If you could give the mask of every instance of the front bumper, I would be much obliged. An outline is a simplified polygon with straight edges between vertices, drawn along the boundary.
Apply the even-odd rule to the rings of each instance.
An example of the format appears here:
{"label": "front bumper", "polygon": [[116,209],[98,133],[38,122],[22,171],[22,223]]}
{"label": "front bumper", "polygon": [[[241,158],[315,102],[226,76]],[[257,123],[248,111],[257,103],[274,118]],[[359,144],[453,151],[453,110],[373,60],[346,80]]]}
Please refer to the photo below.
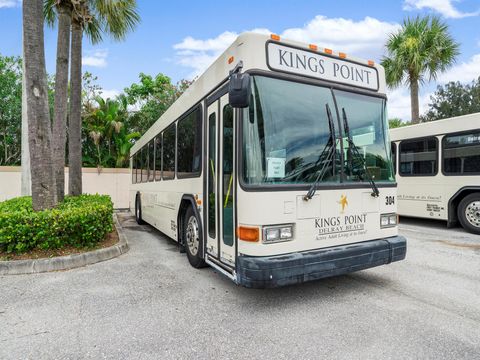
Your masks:
{"label": "front bumper", "polygon": [[406,240],[402,235],[386,238],[303,252],[281,255],[263,257],[239,256],[237,266],[237,282],[245,287],[258,288],[268,288],[289,285],[348,273],[402,260],[406,257]]}

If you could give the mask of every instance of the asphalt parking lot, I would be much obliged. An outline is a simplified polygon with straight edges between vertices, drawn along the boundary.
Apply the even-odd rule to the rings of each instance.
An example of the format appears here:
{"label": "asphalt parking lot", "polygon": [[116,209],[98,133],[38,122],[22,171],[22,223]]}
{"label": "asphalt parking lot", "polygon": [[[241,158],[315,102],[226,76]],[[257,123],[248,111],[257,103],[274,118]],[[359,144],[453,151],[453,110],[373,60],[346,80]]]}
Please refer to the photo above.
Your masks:
{"label": "asphalt parking lot", "polygon": [[446,230],[444,223],[403,219],[399,229],[409,240],[407,257],[405,261],[348,275],[290,287],[267,290],[255,290],[239,287],[209,268],[197,270],[190,267],[185,255],[179,253],[175,244],[148,226],[137,226],[130,217],[124,217],[123,222],[131,247],[129,252],[116,259],[79,269],[63,272],[0,277],[0,359],[78,359],[82,358],[133,359],[209,359],[214,358],[237,359],[399,358],[439,359],[480,358],[480,237],[466,233],[460,229]]}

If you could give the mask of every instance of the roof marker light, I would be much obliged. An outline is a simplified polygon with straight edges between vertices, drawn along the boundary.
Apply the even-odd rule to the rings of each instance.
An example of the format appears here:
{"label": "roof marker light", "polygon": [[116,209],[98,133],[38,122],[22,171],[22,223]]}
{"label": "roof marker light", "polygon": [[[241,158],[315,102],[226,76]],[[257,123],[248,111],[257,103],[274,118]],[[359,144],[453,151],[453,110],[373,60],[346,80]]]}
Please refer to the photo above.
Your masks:
{"label": "roof marker light", "polygon": [[230,64],[234,61],[234,57],[232,56],[228,58],[228,64]]}
{"label": "roof marker light", "polygon": [[368,65],[370,66],[374,66],[374,64],[375,64],[373,60],[368,60]]}
{"label": "roof marker light", "polygon": [[312,50],[316,51],[318,50],[318,46],[314,44],[309,44],[309,48]]}
{"label": "roof marker light", "polygon": [[279,41],[280,41],[280,36],[276,34],[271,34],[271,36],[270,36],[272,40]]}
{"label": "roof marker light", "polygon": [[339,57],[343,59],[345,59],[347,56],[347,54],[342,52],[339,52]]}
{"label": "roof marker light", "polygon": [[324,52],[331,55],[332,53],[333,55],[333,51],[330,49],[326,48],[325,47]]}

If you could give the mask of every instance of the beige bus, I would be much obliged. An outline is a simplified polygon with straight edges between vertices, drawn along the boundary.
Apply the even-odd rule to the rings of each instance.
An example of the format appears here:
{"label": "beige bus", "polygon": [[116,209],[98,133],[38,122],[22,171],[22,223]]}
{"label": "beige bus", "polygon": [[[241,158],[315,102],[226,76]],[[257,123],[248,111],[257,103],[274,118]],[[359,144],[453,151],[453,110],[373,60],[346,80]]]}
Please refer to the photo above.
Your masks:
{"label": "beige bus", "polygon": [[398,213],[401,215],[424,218],[446,220],[449,227],[454,225],[458,222],[469,232],[480,234],[480,113],[468,115],[392,129],[390,135],[392,142],[392,152],[395,162],[396,178],[398,185]]}
{"label": "beige bus", "polygon": [[240,285],[248,287],[271,287],[292,284],[356,271],[405,259],[406,241],[397,231],[396,185],[393,173],[386,115],[385,77],[383,68],[378,64],[318,46],[291,41],[278,37],[247,33],[241,35],[191,86],[132,147],[130,205],[139,223],[147,222],[178,242],[193,267],[211,266]]}

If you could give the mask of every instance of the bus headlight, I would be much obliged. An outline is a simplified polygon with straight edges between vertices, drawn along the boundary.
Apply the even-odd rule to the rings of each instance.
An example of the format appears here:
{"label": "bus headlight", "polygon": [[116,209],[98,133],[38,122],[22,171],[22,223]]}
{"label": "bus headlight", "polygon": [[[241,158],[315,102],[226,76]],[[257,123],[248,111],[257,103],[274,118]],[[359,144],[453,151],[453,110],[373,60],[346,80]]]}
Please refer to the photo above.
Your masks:
{"label": "bus headlight", "polygon": [[385,228],[392,227],[397,225],[397,214],[393,213],[389,213],[391,214],[381,214],[380,219],[380,226],[381,228]]}
{"label": "bus headlight", "polygon": [[293,240],[293,224],[283,224],[285,225],[271,226],[267,226],[263,227],[263,243],[272,243]]}

